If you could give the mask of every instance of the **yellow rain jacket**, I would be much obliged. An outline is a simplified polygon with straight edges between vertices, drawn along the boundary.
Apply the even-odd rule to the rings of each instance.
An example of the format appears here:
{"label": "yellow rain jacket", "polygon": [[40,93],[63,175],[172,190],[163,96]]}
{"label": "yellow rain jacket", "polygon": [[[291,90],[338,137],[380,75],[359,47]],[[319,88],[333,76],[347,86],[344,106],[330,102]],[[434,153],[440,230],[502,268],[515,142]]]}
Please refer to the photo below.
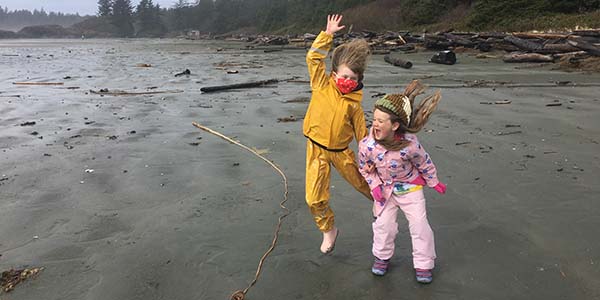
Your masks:
{"label": "yellow rain jacket", "polygon": [[306,137],[330,150],[341,150],[347,148],[354,136],[358,142],[368,135],[363,110],[361,104],[363,94],[362,89],[356,90],[347,94],[342,94],[338,89],[332,76],[326,73],[325,59],[331,47],[333,36],[322,31],[314,41],[307,55],[306,59],[310,76],[310,81],[312,92],[312,97],[303,124],[303,132]]}
{"label": "yellow rain jacket", "polygon": [[354,153],[348,146],[354,137],[359,141],[366,137],[368,133],[361,104],[362,96],[362,88],[347,94],[342,94],[338,89],[332,76],[326,73],[325,59],[331,47],[333,36],[322,31],[315,40],[306,57],[311,82],[312,96],[303,124],[303,133],[307,137],[306,162],[306,201],[315,220],[317,227],[324,232],[332,230],[334,223],[334,215],[329,206],[330,166],[334,166],[343,178],[366,197],[372,200],[369,187],[359,172]]}

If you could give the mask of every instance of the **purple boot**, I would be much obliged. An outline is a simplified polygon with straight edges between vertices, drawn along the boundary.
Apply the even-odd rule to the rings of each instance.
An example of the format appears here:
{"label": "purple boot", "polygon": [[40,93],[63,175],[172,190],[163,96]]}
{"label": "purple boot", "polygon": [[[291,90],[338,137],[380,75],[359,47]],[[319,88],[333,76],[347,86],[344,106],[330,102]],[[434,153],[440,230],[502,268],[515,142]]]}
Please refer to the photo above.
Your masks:
{"label": "purple boot", "polygon": [[381,276],[385,275],[385,274],[387,271],[389,263],[389,260],[382,260],[376,257],[375,258],[372,268],[372,272],[374,275]]}

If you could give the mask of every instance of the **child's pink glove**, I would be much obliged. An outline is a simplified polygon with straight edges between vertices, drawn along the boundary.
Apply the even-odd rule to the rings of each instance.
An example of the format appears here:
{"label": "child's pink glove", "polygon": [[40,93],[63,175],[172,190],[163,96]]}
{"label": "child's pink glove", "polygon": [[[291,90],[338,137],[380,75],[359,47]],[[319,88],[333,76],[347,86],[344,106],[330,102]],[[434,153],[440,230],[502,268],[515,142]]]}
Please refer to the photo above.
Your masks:
{"label": "child's pink glove", "polygon": [[446,190],[446,185],[440,182],[435,186],[433,187],[437,192],[441,194],[445,194]]}
{"label": "child's pink glove", "polygon": [[374,199],[375,200],[379,202],[385,201],[384,200],[383,198],[381,186],[376,186],[378,187],[373,188],[371,192],[372,195]]}
{"label": "child's pink glove", "polygon": [[409,182],[411,184],[425,186],[426,184],[426,183],[422,176],[421,177],[420,175],[416,177],[413,181]]}

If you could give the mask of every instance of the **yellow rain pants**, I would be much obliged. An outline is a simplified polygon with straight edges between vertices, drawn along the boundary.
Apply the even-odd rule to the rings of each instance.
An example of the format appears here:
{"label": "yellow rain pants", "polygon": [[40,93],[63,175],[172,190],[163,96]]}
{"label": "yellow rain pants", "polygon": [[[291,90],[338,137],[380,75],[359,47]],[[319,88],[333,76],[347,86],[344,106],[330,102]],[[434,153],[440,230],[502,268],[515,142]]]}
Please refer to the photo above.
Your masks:
{"label": "yellow rain pants", "polygon": [[330,170],[332,165],[336,168],[341,176],[357,190],[368,198],[372,200],[369,187],[364,178],[360,175],[356,161],[354,152],[348,148],[342,151],[337,152],[326,150],[307,138],[306,159],[306,201],[315,220],[317,227],[323,232],[331,230],[334,225],[334,215],[329,205],[330,191],[329,193],[330,181]]}

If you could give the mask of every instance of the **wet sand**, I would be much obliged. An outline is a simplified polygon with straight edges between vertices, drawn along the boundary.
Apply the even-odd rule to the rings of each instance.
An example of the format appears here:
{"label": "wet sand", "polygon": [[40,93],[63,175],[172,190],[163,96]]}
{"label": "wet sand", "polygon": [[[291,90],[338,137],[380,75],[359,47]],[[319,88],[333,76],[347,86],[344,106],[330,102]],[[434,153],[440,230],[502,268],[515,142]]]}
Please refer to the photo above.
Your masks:
{"label": "wet sand", "polygon": [[[265,152],[267,157],[282,167],[290,180],[289,215],[284,221],[278,245],[266,262],[258,283],[248,292],[249,299],[600,299],[600,242],[597,237],[600,224],[600,146],[600,87],[590,86],[452,88],[474,80],[550,85],[554,82],[600,83],[600,75],[551,71],[552,66],[504,64],[498,59],[477,59],[471,54],[459,54],[457,66],[427,64],[432,53],[409,54],[414,67],[408,71],[386,64],[381,56],[374,56],[366,74],[364,108],[370,111],[378,93],[397,92],[414,77],[442,89],[443,101],[419,137],[437,164],[440,178],[449,185],[447,194],[442,196],[426,189],[429,219],[435,233],[438,257],[433,285],[422,286],[414,282],[407,225],[402,219],[390,271],[385,277],[372,276],[370,204],[333,172],[331,201],[341,233],[333,255],[323,257],[318,250],[321,238],[304,203],[304,139],[301,132],[302,122],[277,122],[277,117],[303,117],[310,94],[307,83],[281,83],[267,87],[208,94],[200,93],[200,87],[296,76],[307,79],[303,50],[268,53],[240,50],[243,44],[230,42],[153,40],[2,40],[0,50],[0,270],[28,266],[45,268],[38,277],[22,284],[0,299],[228,299],[233,291],[244,288],[253,278],[257,263],[272,239],[283,191],[281,179],[268,165],[236,146],[191,126],[193,120]],[[129,96],[100,96],[88,92],[105,88],[132,92],[178,90],[183,93]],[[18,86],[11,83],[21,81],[65,82],[63,86]],[[188,68],[192,76],[173,76]],[[480,104],[508,100],[511,104]],[[234,64],[218,70],[217,63]],[[227,74],[225,69],[238,70],[239,74]],[[152,64],[149,68],[135,67],[141,63]],[[562,106],[545,106],[556,101]]]}

